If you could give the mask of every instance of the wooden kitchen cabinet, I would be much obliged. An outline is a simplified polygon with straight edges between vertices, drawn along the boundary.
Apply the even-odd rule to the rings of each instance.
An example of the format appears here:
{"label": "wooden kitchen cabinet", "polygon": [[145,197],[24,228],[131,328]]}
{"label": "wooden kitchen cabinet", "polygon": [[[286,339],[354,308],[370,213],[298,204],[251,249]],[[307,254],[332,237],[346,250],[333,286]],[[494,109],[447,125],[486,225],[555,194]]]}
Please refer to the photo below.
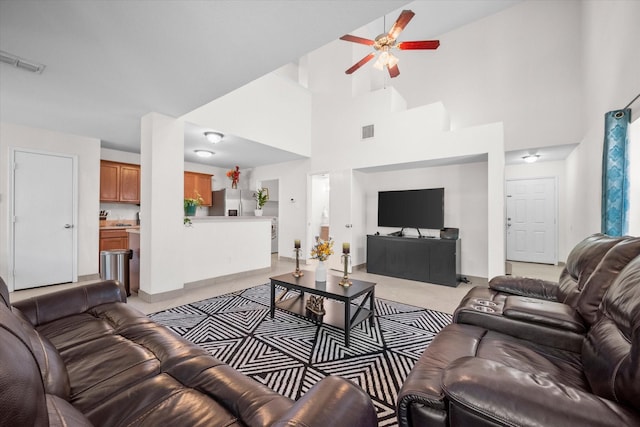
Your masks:
{"label": "wooden kitchen cabinet", "polygon": [[106,161],[101,161],[100,170],[100,202],[107,202],[130,203],[140,204],[140,166],[138,165]]}
{"label": "wooden kitchen cabinet", "polygon": [[184,198],[196,198],[198,194],[201,196],[204,201],[202,205],[205,206],[212,206],[212,192],[211,179],[213,175],[191,172],[184,172]]}
{"label": "wooden kitchen cabinet", "polygon": [[125,229],[112,229],[108,230],[100,230],[99,251],[108,250],[125,249],[129,248],[128,234]]}

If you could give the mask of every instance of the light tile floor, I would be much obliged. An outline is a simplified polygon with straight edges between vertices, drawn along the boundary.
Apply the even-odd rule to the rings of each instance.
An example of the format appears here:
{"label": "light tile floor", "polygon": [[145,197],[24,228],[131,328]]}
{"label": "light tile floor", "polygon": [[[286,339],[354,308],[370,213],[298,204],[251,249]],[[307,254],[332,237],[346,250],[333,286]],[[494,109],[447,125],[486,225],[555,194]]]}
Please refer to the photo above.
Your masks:
{"label": "light tile floor", "polygon": [[[469,289],[475,286],[486,286],[486,281],[480,280],[475,283],[462,283],[456,288],[371,274],[364,271],[355,271],[351,277],[377,283],[376,290],[377,297],[449,313],[453,313],[459,302]],[[294,265],[292,261],[286,260],[279,260],[275,254],[272,259],[271,271],[249,275],[202,288],[187,290],[179,297],[159,302],[149,303],[142,300],[135,293],[128,299],[128,303],[147,314],[254,286],[269,282],[269,277],[293,271]],[[555,281],[559,278],[562,266],[558,266],[516,262],[512,262],[512,275],[532,277]],[[79,286],[90,282],[56,285],[13,292],[10,297],[12,302],[63,289]],[[303,269],[313,270],[313,265],[305,265]],[[340,274],[336,271],[331,274]]]}

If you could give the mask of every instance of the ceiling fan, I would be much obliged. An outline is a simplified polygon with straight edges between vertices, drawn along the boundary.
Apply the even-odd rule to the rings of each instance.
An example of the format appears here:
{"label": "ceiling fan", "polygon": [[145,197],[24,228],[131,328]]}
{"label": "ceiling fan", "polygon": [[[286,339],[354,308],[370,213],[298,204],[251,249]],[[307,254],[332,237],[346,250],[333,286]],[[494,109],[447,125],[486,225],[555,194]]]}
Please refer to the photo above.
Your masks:
{"label": "ceiling fan", "polygon": [[[415,14],[412,10],[403,10],[389,32],[380,34],[373,40],[347,34],[339,38],[343,40],[373,46],[375,50],[380,52],[378,59],[373,67],[380,69],[387,68],[391,78],[397,77],[400,73],[397,64],[399,59],[390,52],[392,48],[397,48],[401,50],[433,50],[439,47],[439,40],[411,41],[397,42],[397,38]],[[351,74],[375,57],[375,52],[369,54],[345,71],[346,74]]]}

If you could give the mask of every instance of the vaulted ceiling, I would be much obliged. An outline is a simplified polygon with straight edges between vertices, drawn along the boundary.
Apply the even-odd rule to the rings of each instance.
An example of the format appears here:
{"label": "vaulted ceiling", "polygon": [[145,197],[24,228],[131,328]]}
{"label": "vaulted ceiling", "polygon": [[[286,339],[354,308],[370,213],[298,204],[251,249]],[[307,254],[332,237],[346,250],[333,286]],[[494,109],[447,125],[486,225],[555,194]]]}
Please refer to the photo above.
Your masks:
{"label": "vaulted ceiling", "polygon": [[[0,50],[46,66],[41,74],[31,73],[0,62],[0,121],[20,124],[97,138],[106,147],[135,152],[139,150],[140,118],[150,112],[180,116],[300,57],[307,53],[365,25],[382,26],[375,21],[387,13],[388,24],[408,2],[395,0],[379,1],[296,1],[278,0],[210,1],[180,1],[34,0],[26,1],[0,0]],[[413,39],[432,37],[511,5],[515,0],[432,0],[412,2],[409,6],[432,21],[430,34],[419,34],[416,27],[407,29]]]}

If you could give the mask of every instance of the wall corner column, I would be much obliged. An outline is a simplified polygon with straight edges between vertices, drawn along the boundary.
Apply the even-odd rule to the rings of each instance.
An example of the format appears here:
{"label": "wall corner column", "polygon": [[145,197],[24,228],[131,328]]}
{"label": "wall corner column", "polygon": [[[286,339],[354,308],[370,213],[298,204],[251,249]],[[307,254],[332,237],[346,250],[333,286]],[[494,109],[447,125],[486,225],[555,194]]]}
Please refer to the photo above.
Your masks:
{"label": "wall corner column", "polygon": [[184,143],[184,124],[182,120],[156,113],[149,113],[141,118],[141,202],[140,215],[141,219],[140,238],[140,289],[139,296],[144,300],[151,301],[161,299],[160,293],[172,295],[182,291],[184,283],[184,265],[183,258],[184,244],[183,215]]}

